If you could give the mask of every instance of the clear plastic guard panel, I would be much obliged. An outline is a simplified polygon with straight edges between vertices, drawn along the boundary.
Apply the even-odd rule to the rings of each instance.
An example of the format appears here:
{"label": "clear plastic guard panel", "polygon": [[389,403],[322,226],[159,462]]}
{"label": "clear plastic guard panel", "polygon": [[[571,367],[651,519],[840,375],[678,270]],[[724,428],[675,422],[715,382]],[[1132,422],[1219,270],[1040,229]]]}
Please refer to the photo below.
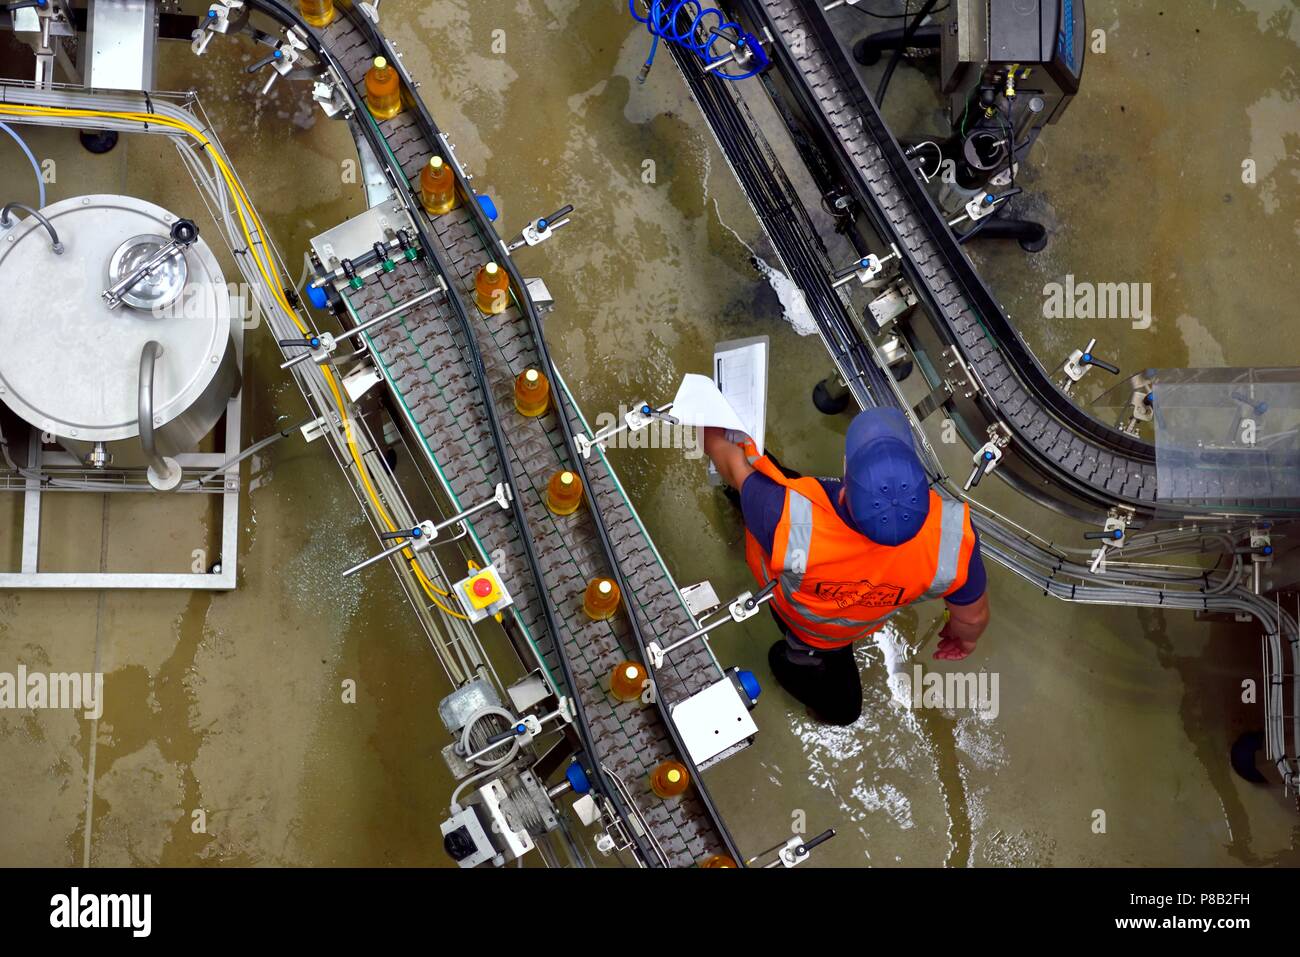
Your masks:
{"label": "clear plastic guard panel", "polygon": [[1195,505],[1213,504],[1300,508],[1300,368],[1149,369],[1146,375],[1156,445],[1157,497],[1162,502]]}

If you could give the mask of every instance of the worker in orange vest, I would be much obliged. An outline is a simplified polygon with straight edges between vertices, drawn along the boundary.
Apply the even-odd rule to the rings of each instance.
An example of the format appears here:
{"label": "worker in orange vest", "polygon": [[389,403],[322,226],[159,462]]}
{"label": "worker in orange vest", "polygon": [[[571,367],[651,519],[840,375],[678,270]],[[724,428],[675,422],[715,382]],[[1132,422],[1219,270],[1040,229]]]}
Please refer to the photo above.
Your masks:
{"label": "worker in orange vest", "polygon": [[967,505],[931,489],[926,471],[916,453],[907,417],[895,409],[871,409],[857,415],[846,435],[843,479],[804,478],[759,453],[750,440],[734,444],[721,429],[705,429],[704,449],[727,484],[737,490],[746,530],[746,559],[760,587],[778,579],[770,606],[785,637],[769,649],[769,663],[778,682],[825,724],[849,725],[862,711],[862,682],[852,651],[853,643],[879,629],[901,609],[916,600],[943,597],[950,614],[934,657],[951,660],[969,656],[989,620],[985,570]]}

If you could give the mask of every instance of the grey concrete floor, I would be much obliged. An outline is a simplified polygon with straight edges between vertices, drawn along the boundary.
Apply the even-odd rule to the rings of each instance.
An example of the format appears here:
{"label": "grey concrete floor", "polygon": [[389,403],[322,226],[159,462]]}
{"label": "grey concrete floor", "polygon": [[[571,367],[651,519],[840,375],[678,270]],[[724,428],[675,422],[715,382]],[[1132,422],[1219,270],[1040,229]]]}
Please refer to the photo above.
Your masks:
{"label": "grey concrete floor", "polygon": [[[66,712],[0,712],[0,864],[446,864],[436,830],[451,787],[435,751],[444,743],[434,706],[449,688],[390,575],[371,575],[363,587],[339,588],[336,571],[370,548],[354,501],[323,448],[283,444],[253,464],[243,504],[240,590],[225,594],[0,594],[0,669],[105,670],[107,711],[97,723]],[[714,645],[722,662],[753,668],[767,686],[756,715],[761,731],[756,746],[706,775],[741,846],[754,852],[788,836],[794,823],[841,830],[817,860],[838,865],[1296,864],[1299,818],[1275,786],[1248,786],[1227,769],[1227,744],[1259,715],[1236,699],[1242,677],[1258,676],[1258,640],[1252,629],[1197,623],[1182,615],[1066,606],[991,568],[995,622],[971,666],[1000,674],[1001,712],[996,721],[956,712],[906,712],[889,703],[880,648],[861,648],[868,708],[852,729],[819,728],[771,682],[763,659],[775,632],[765,620],[724,631]],[[705,371],[715,340],[762,333],[774,340],[769,443],[806,473],[836,471],[845,422],[818,416],[806,397],[827,366],[820,342],[793,334],[749,256],[771,254],[731,174],[666,57],[642,87],[634,79],[647,45],[620,3],[387,0],[383,20],[460,156],[502,210],[502,232],[571,201],[576,221],[549,245],[519,255],[525,274],[545,276],[559,303],[547,326],[557,360],[590,416],[636,398],[669,396],[682,372]],[[196,68],[185,47],[169,48],[163,68],[172,86],[197,87],[268,225],[292,264],[310,236],[361,207],[359,191],[341,182],[340,163],[351,156],[345,132],[308,108],[304,89],[284,85],[264,103],[236,71],[248,49],[218,44]],[[670,566],[683,584],[709,577],[722,595],[748,587],[736,515],[703,482],[703,464],[675,449],[616,450],[611,457]],[[143,513],[130,504],[77,495],[47,543],[52,561],[120,561],[148,554],[170,536],[176,557],[212,541],[202,515]],[[1081,257],[1138,255],[1131,226],[1079,221],[1096,184],[1067,174],[1104,132],[1108,106],[1080,101],[1046,142],[1042,194],[1076,228],[1055,238],[1053,275]],[[173,207],[184,201],[175,163],[156,148],[129,142],[105,158],[87,161],[67,134],[33,134],[37,155],[57,157],[63,172],[51,198],[97,189],[154,192]],[[1097,87],[1142,87],[1152,104],[1180,89],[1179,73],[1136,66],[1119,42],[1160,47],[1151,3],[1125,13]],[[263,331],[250,336],[246,434],[259,436],[300,411]],[[1036,302],[1040,268],[1009,255],[985,267],[1003,301]],[[986,501],[1049,535],[1078,532],[987,482]],[[938,627],[935,607],[900,615],[897,637],[926,662]],[[1216,269],[1214,249],[1170,229],[1160,253]],[[1228,354],[1256,330],[1223,308],[1209,334]],[[1285,209],[1294,145],[1283,129],[1273,194]],[[1154,162],[1143,143],[1112,134],[1107,149],[1130,165]],[[1154,112],[1147,122],[1190,131],[1205,119],[1189,109]],[[925,76],[901,70],[898,104],[924,103]],[[1265,10],[1253,21],[1276,58],[1289,49]],[[1254,285],[1269,302],[1286,300],[1286,277],[1263,275]],[[1246,81],[1225,57],[1204,62],[1221,86]],[[5,500],[0,553],[13,555],[14,500]],[[1245,30],[1236,4],[1215,6],[1207,15]],[[1049,353],[1080,330],[1063,330],[1030,341]],[[21,183],[22,157],[6,151],[0,161]],[[358,680],[356,705],[339,700],[342,680]],[[1093,833],[1095,811],[1106,811],[1107,832]],[[205,812],[206,832],[194,833],[194,811]]]}

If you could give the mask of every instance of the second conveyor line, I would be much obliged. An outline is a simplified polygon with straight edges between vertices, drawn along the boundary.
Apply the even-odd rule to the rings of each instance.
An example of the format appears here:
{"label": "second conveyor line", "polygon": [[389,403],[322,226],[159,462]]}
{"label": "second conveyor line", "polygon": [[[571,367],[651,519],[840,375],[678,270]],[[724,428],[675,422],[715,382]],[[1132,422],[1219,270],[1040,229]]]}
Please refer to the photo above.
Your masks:
{"label": "second conveyor line", "polygon": [[1247,471],[1222,468],[1198,475],[1197,499],[1166,505],[1159,500],[1155,448],[1148,442],[1100,422],[1081,409],[1055,385],[979,276],[883,120],[816,0],[737,0],[758,33],[769,39],[773,58],[805,117],[815,124],[833,152],[832,163],[881,236],[899,250],[904,274],[926,308],[930,324],[912,322],[910,330],[933,362],[947,349],[955,349],[975,382],[972,396],[956,390],[948,399],[951,408],[968,421],[967,438],[985,439],[979,429],[1002,423],[1013,438],[1001,471],[1020,474],[1022,490],[1059,498],[1066,511],[1093,522],[1118,506],[1139,519],[1188,513],[1293,514],[1300,503],[1252,497]]}

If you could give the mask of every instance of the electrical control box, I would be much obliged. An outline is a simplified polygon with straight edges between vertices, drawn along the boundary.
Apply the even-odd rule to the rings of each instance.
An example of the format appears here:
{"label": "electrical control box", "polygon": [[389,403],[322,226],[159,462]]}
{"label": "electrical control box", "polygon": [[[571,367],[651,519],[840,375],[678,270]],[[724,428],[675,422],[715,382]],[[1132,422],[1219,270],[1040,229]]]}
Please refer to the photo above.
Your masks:
{"label": "electrical control box", "polygon": [[491,615],[495,615],[512,604],[512,600],[498,572],[492,564],[474,572],[454,585],[453,590],[462,610],[472,622],[478,622]]}

